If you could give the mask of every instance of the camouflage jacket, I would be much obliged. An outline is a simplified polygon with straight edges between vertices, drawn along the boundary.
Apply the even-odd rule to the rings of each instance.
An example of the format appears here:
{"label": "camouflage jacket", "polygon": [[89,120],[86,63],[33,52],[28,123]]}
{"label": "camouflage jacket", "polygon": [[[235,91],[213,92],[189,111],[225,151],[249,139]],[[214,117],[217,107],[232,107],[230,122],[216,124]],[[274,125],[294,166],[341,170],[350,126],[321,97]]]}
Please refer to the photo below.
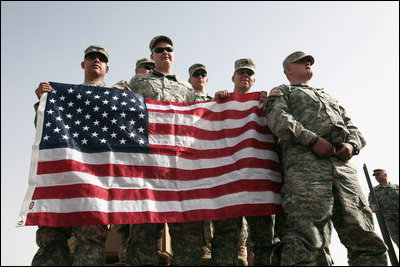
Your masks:
{"label": "camouflage jacket", "polygon": [[282,146],[294,144],[300,144],[308,146],[313,136],[317,134],[324,138],[335,145],[344,142],[351,142],[357,145],[360,149],[365,146],[366,142],[358,128],[354,126],[351,120],[347,115],[345,109],[339,105],[338,101],[333,98],[321,89],[313,88],[307,85],[296,84],[294,85],[281,85],[272,89],[268,96],[265,106],[265,110],[267,119],[267,124],[274,135],[278,137]]}
{"label": "camouflage jacket", "polygon": [[133,77],[128,84],[129,88],[134,92],[139,94],[145,97],[153,99],[162,101],[183,102],[195,102],[196,96],[193,88],[186,82],[182,80],[175,75],[166,75],[155,70],[151,73],[143,74],[138,74]]}
{"label": "camouflage jacket", "polygon": [[[390,183],[386,184],[388,185],[381,186],[383,185],[378,185],[374,187],[374,191],[379,205],[379,207],[383,213],[384,217],[391,216],[393,216],[398,217],[399,211],[399,185]],[[370,207],[375,204],[372,197],[371,193],[369,193],[368,198],[369,203]]]}
{"label": "camouflage jacket", "polygon": [[196,97],[195,102],[204,101],[208,101],[213,100],[213,97],[207,94],[208,93],[199,92],[195,91]]}

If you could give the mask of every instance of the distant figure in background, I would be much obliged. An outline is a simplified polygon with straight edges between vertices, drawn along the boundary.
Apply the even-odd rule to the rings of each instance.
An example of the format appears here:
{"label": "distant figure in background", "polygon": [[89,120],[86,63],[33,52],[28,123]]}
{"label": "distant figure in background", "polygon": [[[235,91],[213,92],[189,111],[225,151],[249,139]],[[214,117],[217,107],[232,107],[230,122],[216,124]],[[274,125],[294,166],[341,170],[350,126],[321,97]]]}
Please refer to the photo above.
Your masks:
{"label": "distant figure in background", "polygon": [[[105,246],[108,230],[106,225],[81,225],[83,226],[60,227],[40,226],[36,233],[36,242],[39,248],[32,261],[32,266],[65,266],[69,265],[68,259],[70,254],[70,249],[68,245],[68,240],[72,234],[75,238],[73,266],[100,266],[105,265]],[[109,53],[104,47],[93,45],[87,48],[84,53],[84,60],[81,64],[82,69],[84,69],[84,81],[83,85],[102,87],[106,86],[103,80],[105,75],[109,69],[107,65],[109,58]],[[39,100],[43,94],[51,92],[53,89],[48,82],[41,82],[35,92]],[[36,112],[39,103],[34,105]]]}
{"label": "distant figure in background", "polygon": [[344,108],[339,105],[338,101],[322,90],[308,86],[313,74],[311,67],[314,62],[314,58],[301,51],[296,51],[285,58],[283,62],[283,70],[291,85],[281,85],[272,89],[268,96],[265,108],[268,127],[279,140],[283,165],[284,177],[282,189],[282,203],[285,215],[286,231],[282,239],[281,265],[295,266],[302,265],[318,265],[318,255],[330,242],[326,237],[326,227],[331,219],[341,242],[346,246],[348,253],[349,265],[364,266],[387,266],[387,248],[383,241],[374,231],[372,214],[367,205],[367,201],[362,192],[355,167],[349,161],[353,156],[358,154],[360,149],[364,147],[366,143],[361,133],[348,116]]}
{"label": "distant figure in background", "polygon": [[[378,203],[378,205],[382,213],[387,227],[391,238],[399,249],[399,185],[390,183],[388,179],[387,171],[383,169],[376,169],[372,172],[375,178],[379,185],[375,186],[374,190]],[[371,193],[369,193],[368,200],[369,200],[369,204],[373,212],[377,212],[377,206],[372,197]]]}

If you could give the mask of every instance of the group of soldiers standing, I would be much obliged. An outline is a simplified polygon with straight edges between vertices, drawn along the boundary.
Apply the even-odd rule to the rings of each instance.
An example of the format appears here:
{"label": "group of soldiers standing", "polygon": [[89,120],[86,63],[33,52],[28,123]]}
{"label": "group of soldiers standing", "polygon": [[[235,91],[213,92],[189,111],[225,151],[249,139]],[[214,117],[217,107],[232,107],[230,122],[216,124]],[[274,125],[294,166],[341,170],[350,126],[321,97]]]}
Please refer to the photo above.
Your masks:
{"label": "group of soldiers standing", "polygon": [[[351,121],[343,107],[331,96],[321,89],[308,86],[313,74],[311,67],[314,63],[314,57],[299,50],[284,58],[283,69],[290,85],[283,84],[272,89],[269,94],[262,93],[260,99],[264,107],[268,126],[275,137],[275,143],[278,149],[283,183],[282,194],[283,215],[251,216],[212,221],[203,221],[168,223],[173,254],[172,265],[198,266],[202,258],[210,254],[212,265],[248,265],[243,257],[247,242],[252,244],[254,256],[253,265],[334,265],[329,250],[332,226],[337,230],[340,241],[347,247],[349,265],[365,265],[382,266],[387,265],[387,246],[374,231],[372,212],[362,192],[355,169],[349,160],[365,146],[366,142],[361,133]],[[134,75],[130,81],[118,81],[113,87],[138,93],[144,97],[162,101],[187,102],[218,100],[226,98],[232,93],[243,94],[249,93],[255,82],[256,65],[252,59],[244,58],[235,61],[232,79],[234,87],[232,92],[218,90],[212,98],[206,91],[208,80],[206,66],[197,62],[190,67],[188,83],[172,73],[175,60],[173,42],[168,36],[160,35],[153,38],[149,45],[151,56],[137,61]],[[73,265],[105,265],[105,243],[108,231],[107,226],[99,225],[85,225],[70,227],[56,227],[40,226],[35,237],[39,248],[32,261],[32,265],[68,265],[69,248],[67,242],[71,235],[75,236],[74,260]],[[125,259],[127,265],[158,265],[159,250],[158,243],[165,224],[153,223],[116,225],[125,249]],[[101,46],[89,46],[85,51],[82,65],[85,75],[83,84],[104,87],[103,79],[108,70],[109,52]],[[397,229],[392,236],[398,247],[398,187],[390,186],[391,190],[397,193],[396,215],[389,218]],[[41,82],[35,92],[39,99],[43,93],[53,91],[48,82]],[[382,184],[376,191],[383,192],[387,184]]]}

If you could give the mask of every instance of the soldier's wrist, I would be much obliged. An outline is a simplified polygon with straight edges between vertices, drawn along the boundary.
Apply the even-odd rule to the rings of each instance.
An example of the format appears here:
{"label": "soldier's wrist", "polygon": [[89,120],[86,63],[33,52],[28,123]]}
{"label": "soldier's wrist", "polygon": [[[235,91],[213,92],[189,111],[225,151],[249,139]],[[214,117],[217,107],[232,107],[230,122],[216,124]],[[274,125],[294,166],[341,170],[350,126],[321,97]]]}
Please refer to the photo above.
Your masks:
{"label": "soldier's wrist", "polygon": [[313,148],[313,146],[317,143],[319,139],[319,135],[317,133],[311,140],[309,144],[309,147],[312,148]]}

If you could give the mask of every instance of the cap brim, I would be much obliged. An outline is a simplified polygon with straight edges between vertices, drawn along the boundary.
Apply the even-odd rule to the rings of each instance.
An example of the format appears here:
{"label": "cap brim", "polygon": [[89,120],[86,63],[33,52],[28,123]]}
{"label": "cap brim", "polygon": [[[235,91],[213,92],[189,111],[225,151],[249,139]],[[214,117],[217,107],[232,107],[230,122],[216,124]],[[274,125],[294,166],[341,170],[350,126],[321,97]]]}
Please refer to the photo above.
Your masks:
{"label": "cap brim", "polygon": [[313,57],[310,55],[306,55],[304,56],[299,58],[295,61],[293,63],[297,62],[303,59],[308,58],[310,62],[310,65],[313,65],[315,61]]}
{"label": "cap brim", "polygon": [[235,70],[236,73],[238,70],[245,69],[251,70],[254,74],[255,73],[255,69],[248,67],[241,67]]}
{"label": "cap brim", "polygon": [[195,68],[191,73],[191,77],[196,71],[201,70],[203,70],[206,74],[207,72],[204,68],[200,67],[199,68]]}

